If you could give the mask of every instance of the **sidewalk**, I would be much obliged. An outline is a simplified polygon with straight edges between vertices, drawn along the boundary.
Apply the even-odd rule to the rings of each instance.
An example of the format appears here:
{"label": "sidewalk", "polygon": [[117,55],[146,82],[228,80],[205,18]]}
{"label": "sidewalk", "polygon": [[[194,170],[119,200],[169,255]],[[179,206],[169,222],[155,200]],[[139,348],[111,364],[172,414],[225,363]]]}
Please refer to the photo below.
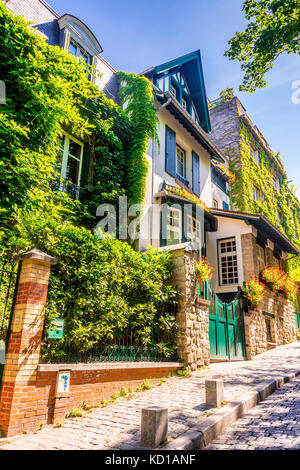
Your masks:
{"label": "sidewalk", "polygon": [[299,377],[285,385],[256,406],[229,428],[209,445],[205,450],[300,450],[300,404],[299,400],[300,392],[300,379]]}
{"label": "sidewalk", "polygon": [[95,409],[84,417],[65,420],[65,424],[61,427],[48,426],[36,433],[9,438],[0,441],[0,449],[10,450],[25,449],[31,450],[56,449],[128,450],[139,449],[140,434],[139,436],[141,408],[153,405],[167,407],[169,411],[169,441],[181,435],[216,411],[206,406],[204,402],[204,379],[210,377],[224,379],[225,395],[225,401],[231,401],[238,398],[243,392],[251,390],[262,382],[300,369],[300,342],[298,341],[261,354],[251,361],[220,363],[211,364],[208,368],[193,373],[191,377],[172,377],[160,386],[143,392],[137,392],[134,397],[129,400],[122,398],[104,408]]}

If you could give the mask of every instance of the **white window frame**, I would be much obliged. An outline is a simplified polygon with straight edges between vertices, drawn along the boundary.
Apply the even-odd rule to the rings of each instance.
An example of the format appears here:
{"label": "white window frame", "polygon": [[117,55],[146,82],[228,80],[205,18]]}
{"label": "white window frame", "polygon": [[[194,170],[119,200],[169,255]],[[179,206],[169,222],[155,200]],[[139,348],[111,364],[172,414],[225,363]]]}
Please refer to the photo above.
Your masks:
{"label": "white window frame", "polygon": [[[64,143],[64,147],[59,149],[62,151],[61,176],[64,180],[68,181],[67,178],[67,168],[69,157],[79,161],[79,169],[77,181],[76,183],[71,182],[69,183],[73,184],[78,187],[80,186],[81,175],[82,171],[83,154],[84,148],[84,144],[77,139],[70,135],[64,132],[63,133]],[[70,146],[70,141],[73,141],[81,147],[81,152],[80,157],[79,159],[71,154],[70,154],[69,150]]]}
{"label": "white window frame", "polygon": [[[169,232],[174,232],[172,233],[178,234],[178,239],[177,243],[181,243],[182,239],[182,210],[171,206],[168,206],[167,211],[167,220],[166,229],[167,239],[167,245],[169,245],[172,243],[169,244],[168,241],[172,241],[168,238]],[[173,220],[175,223],[175,218],[172,214],[172,213],[177,214],[177,216],[178,224],[176,225],[173,223],[169,223],[170,220],[169,216],[171,215],[171,221]]]}
{"label": "white window frame", "polygon": [[177,95],[175,86],[172,84],[170,84],[170,94],[176,99],[177,99]]}
{"label": "white window frame", "polygon": [[201,225],[200,221],[188,214],[187,217],[187,238],[196,244],[199,248],[200,250],[201,244]]}
{"label": "white window frame", "polygon": [[187,112],[187,103],[185,99],[183,97],[182,99],[182,106]]}
{"label": "white window frame", "polygon": [[260,166],[260,161],[259,154],[258,150],[253,148],[254,147],[250,147],[250,153],[251,155],[254,159],[258,166]]}
{"label": "white window frame", "polygon": [[[183,149],[178,145],[176,145],[176,174],[182,177],[182,178],[186,178],[186,153],[184,149]],[[182,158],[183,173],[182,175],[179,171],[178,156],[178,155],[179,153]]]}
{"label": "white window frame", "polygon": [[[84,54],[86,56],[88,60],[87,65],[91,65],[92,63],[93,58],[92,57],[80,44],[71,37],[69,47],[69,52],[72,56],[77,58],[78,60],[79,61],[82,57]],[[73,43],[74,48],[75,46],[76,48],[76,55],[74,55],[70,52],[70,48]],[[81,55],[80,53],[81,51]]]}
{"label": "white window frame", "polygon": [[253,191],[253,199],[254,201],[258,201],[259,203],[260,199],[260,192],[259,188],[257,188],[254,184],[253,188],[252,193]]}
{"label": "white window frame", "polygon": [[[220,286],[229,287],[236,286],[239,284],[238,261],[237,253],[236,236],[231,238],[218,240],[217,243],[218,254],[219,272],[219,282]],[[235,241],[235,250],[227,251],[229,247],[228,243]],[[236,282],[229,283],[229,279],[230,279],[229,272],[230,274],[229,268],[233,269],[232,273],[233,273],[232,279]],[[226,252],[222,252],[222,248],[225,248],[221,245],[226,244]],[[223,269],[227,268],[226,276],[224,276]],[[232,267],[228,264],[232,262]],[[226,266],[222,266],[222,263],[226,264]],[[232,256],[232,260],[228,259]],[[225,282],[225,277],[226,279],[228,282]]]}

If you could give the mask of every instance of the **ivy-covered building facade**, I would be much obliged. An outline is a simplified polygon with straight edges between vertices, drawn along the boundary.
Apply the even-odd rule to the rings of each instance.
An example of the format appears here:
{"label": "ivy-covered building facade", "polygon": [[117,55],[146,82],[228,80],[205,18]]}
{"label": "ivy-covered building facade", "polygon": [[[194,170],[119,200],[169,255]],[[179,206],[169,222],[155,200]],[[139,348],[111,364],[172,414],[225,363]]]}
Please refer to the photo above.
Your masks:
{"label": "ivy-covered building facade", "polygon": [[[89,65],[93,65],[102,75],[91,74],[88,78],[118,104],[123,91],[130,80],[143,85],[132,88],[138,93],[148,93],[150,98],[140,114],[141,102],[135,101],[135,110],[140,122],[122,120],[122,109],[118,107],[120,122],[119,134],[133,133],[128,140],[133,145],[126,151],[120,144],[112,151],[109,143],[82,137],[66,126],[58,149],[57,168],[60,178],[56,190],[68,192],[75,199],[90,203],[94,190],[98,188],[98,204],[107,203],[107,187],[112,188],[116,203],[118,196],[129,194],[131,200],[143,204],[139,236],[136,244],[140,252],[146,251],[150,245],[160,250],[168,249],[176,251],[179,246],[193,242],[195,259],[206,255],[215,270],[210,293],[204,301],[210,303],[210,311],[205,310],[205,342],[199,335],[194,342],[200,350],[204,342],[210,344],[212,359],[243,359],[268,349],[268,342],[275,346],[296,339],[295,317],[291,320],[291,301],[281,299],[276,305],[284,305],[286,313],[280,317],[280,306],[270,327],[261,308],[253,330],[250,317],[247,333],[244,329],[242,310],[236,298],[244,284],[253,276],[259,276],[261,270],[270,263],[285,270],[287,257],[298,255],[297,245],[299,230],[299,203],[289,188],[284,170],[278,156],[273,155],[264,139],[246,115],[240,102],[235,98],[227,103],[217,103],[209,109],[200,54],[199,50],[148,69],[137,76],[120,75],[124,83],[119,84],[117,72],[102,57],[102,48],[98,40],[86,25],[72,15],[66,14],[61,17],[43,0],[10,0],[6,5],[16,14],[31,20],[50,45],[57,46]],[[274,302],[266,299],[265,313],[273,315]],[[187,281],[195,295],[195,271],[191,262],[193,274]],[[151,123],[149,132],[143,129],[146,112]],[[262,265],[254,261],[263,248]],[[100,133],[106,131],[105,115],[101,122]],[[233,302],[235,306],[229,319],[228,304]],[[155,117],[158,121],[157,132],[151,131]],[[268,336],[269,329],[274,327],[275,334]],[[231,343],[240,353],[230,351]],[[196,297],[205,296],[204,292],[198,291]],[[97,204],[89,205],[96,212]],[[245,350],[251,342],[248,356]],[[251,338],[245,343],[247,335]]]}
{"label": "ivy-covered building facade", "polygon": [[[231,184],[230,193],[230,209],[263,215],[286,235],[296,246],[300,247],[300,202],[296,196],[293,186],[289,184],[282,160],[279,154],[274,154],[265,138],[257,127],[253,124],[244,107],[237,97],[229,99],[220,99],[210,102],[210,116],[212,124],[211,138],[216,144],[229,158],[229,166],[235,175],[235,182]],[[290,262],[290,268],[296,272],[298,264],[295,260]]]}

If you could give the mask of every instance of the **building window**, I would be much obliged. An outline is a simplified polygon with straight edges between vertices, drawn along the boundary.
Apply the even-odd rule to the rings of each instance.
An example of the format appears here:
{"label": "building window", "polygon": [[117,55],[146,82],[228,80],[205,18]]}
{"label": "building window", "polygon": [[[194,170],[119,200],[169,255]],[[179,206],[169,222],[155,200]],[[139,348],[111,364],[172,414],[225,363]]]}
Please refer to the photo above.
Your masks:
{"label": "building window", "polygon": [[218,249],[219,265],[220,281],[220,285],[231,285],[238,284],[238,271],[237,262],[236,241],[235,237],[230,239],[222,240],[218,240]]}
{"label": "building window", "polygon": [[194,218],[190,215],[188,215],[187,218],[187,239],[188,239],[195,243],[197,250],[200,251],[201,245],[201,226],[200,221]]}
{"label": "building window", "polygon": [[256,201],[260,201],[261,199],[260,194],[260,190],[255,186],[253,186],[253,191],[252,189],[253,195],[253,200]]}
{"label": "building window", "polygon": [[186,111],[187,109],[187,104],[186,100],[182,98],[182,106]]}
{"label": "building window", "polygon": [[167,218],[167,245],[171,245],[181,243],[182,235],[182,229],[181,216],[182,214],[180,209],[176,209],[174,208],[168,207]]}
{"label": "building window", "polygon": [[62,178],[68,181],[76,186],[80,186],[80,180],[81,176],[83,153],[84,145],[76,139],[72,137],[65,133],[62,138],[58,154],[58,163],[57,168]]}
{"label": "building window", "polygon": [[170,88],[170,92],[172,96],[176,99],[177,98],[177,94],[176,89],[171,83]]}
{"label": "building window", "polygon": [[254,159],[256,163],[260,166],[260,161],[259,154],[258,150],[253,148],[254,147],[250,147],[250,153],[251,155]]}
{"label": "building window", "polygon": [[71,39],[69,48],[69,52],[75,57],[79,60],[83,59],[86,63],[88,65],[90,65],[92,62],[92,57],[78,44],[72,39]]}
{"label": "building window", "polygon": [[186,155],[185,151],[178,146],[176,146],[176,171],[177,175],[183,177],[181,178],[185,178],[185,169],[186,159]]}
{"label": "building window", "polygon": [[213,206],[214,208],[218,208],[218,200],[214,199],[213,200]]}

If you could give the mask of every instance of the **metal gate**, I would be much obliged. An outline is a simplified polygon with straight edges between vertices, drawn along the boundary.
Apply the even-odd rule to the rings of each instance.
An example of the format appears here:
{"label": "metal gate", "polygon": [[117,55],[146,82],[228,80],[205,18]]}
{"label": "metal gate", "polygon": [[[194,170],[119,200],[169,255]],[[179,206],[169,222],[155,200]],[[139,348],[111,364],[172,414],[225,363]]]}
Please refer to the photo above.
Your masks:
{"label": "metal gate", "polygon": [[239,290],[234,300],[229,303],[223,302],[214,291],[208,282],[204,288],[204,297],[211,302],[209,309],[209,328],[210,354],[212,359],[235,360],[242,360],[246,359],[244,334],[243,309],[241,290]]}
{"label": "metal gate", "polygon": [[16,284],[17,272],[16,265],[7,260],[2,259],[0,266],[0,387],[2,378],[5,361],[5,353],[7,344],[11,321],[14,302],[15,298],[16,288]]}

